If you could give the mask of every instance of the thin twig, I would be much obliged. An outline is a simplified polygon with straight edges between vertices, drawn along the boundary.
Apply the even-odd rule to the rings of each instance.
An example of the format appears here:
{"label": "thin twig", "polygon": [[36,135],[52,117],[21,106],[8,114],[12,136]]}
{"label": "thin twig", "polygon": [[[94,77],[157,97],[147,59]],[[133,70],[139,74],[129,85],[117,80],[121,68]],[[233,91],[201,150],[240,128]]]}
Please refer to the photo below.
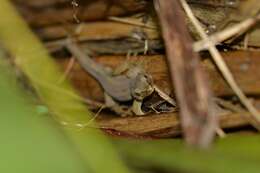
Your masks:
{"label": "thin twig", "polygon": [[198,20],[197,20],[189,6],[185,0],[180,0],[181,3],[187,15],[188,16],[200,35],[204,40],[208,40],[208,45],[209,45],[208,49],[214,61],[218,67],[227,82],[238,97],[243,105],[247,108],[250,113],[251,113],[252,117],[256,122],[251,122],[254,127],[259,130],[260,130],[260,125],[259,127],[260,121],[260,115],[258,111],[252,104],[245,95],[240,88],[236,82],[232,74],[223,59],[221,55],[209,38],[201,26]]}
{"label": "thin twig", "polygon": [[64,81],[67,77],[71,71],[72,68],[75,62],[75,58],[73,57],[72,56],[67,66],[63,75],[58,81],[58,83],[60,83]]}
{"label": "thin twig", "polygon": [[103,107],[100,107],[98,111],[97,110],[97,114],[96,112],[95,115],[86,123],[82,124],[78,124],[76,125],[82,129],[86,128],[87,127],[92,127],[90,125],[95,121],[93,120],[97,120],[95,119],[100,115],[101,111],[105,108],[105,106],[101,106]]}
{"label": "thin twig", "polygon": [[154,88],[156,92],[157,92],[160,97],[162,97],[162,98],[173,106],[176,107],[177,105],[174,99],[173,99],[160,89],[158,86],[154,85]]}
{"label": "thin twig", "polygon": [[225,138],[226,136],[226,134],[223,129],[219,128],[217,128],[216,131],[217,135],[221,138]]}
{"label": "thin twig", "polygon": [[143,22],[138,22],[133,20],[120,18],[118,17],[110,16],[112,17],[108,17],[108,19],[112,21],[119,22],[126,24],[133,25],[141,27],[144,27],[150,29],[157,29],[157,27],[153,25],[149,24],[141,23]]}

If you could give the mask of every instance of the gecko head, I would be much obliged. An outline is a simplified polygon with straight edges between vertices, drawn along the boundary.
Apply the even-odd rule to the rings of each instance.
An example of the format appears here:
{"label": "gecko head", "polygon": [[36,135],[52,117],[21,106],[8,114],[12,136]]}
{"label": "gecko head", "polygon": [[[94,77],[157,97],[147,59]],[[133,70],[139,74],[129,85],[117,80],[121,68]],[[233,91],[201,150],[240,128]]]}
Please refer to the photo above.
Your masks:
{"label": "gecko head", "polygon": [[131,86],[131,93],[134,99],[141,101],[142,100],[146,97],[152,94],[154,90],[153,81],[151,76],[147,74],[146,74],[141,73],[137,75]]}

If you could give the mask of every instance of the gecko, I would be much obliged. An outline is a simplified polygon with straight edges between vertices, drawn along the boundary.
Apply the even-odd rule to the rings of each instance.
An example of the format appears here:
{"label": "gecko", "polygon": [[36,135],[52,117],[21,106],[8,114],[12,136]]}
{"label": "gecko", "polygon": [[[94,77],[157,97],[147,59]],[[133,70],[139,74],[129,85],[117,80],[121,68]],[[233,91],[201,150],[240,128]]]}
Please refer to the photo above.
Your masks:
{"label": "gecko", "polygon": [[144,71],[144,69],[138,66],[134,66],[129,69],[126,74],[112,75],[112,70],[94,61],[90,58],[88,54],[84,53],[75,42],[69,41],[66,45],[66,47],[70,52],[77,60],[84,69],[93,77],[97,80],[104,90],[105,94],[105,99],[107,107],[113,107],[117,103],[112,101],[123,102],[134,101],[131,109],[136,115],[144,115],[141,108],[143,99],[151,95],[154,91],[153,81],[151,76]]}

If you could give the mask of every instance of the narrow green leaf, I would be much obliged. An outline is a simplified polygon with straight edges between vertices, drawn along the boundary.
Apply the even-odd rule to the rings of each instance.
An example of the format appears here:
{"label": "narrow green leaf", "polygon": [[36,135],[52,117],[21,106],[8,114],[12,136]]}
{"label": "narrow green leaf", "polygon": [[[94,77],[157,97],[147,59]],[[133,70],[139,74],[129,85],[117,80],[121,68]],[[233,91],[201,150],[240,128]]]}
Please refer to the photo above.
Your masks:
{"label": "narrow green leaf", "polygon": [[[64,129],[67,135],[86,163],[92,171],[97,173],[110,172],[124,173],[128,171],[122,162],[119,158],[112,145],[104,135],[97,129],[85,127],[89,122],[91,118],[90,114],[82,103],[76,92],[73,89],[67,81],[61,83],[60,81],[62,74],[58,69],[54,62],[48,54],[46,50],[36,37],[30,30],[26,24],[18,14],[15,9],[8,0],[0,0],[0,40],[4,46],[14,58],[15,63],[28,78],[40,97],[55,117],[55,118],[59,123],[64,124]],[[88,126],[94,126],[93,123]]]}
{"label": "narrow green leaf", "polygon": [[118,147],[121,152],[132,165],[143,167],[153,167],[160,168],[164,170],[179,171],[197,173],[228,173],[232,172],[241,173],[258,173],[260,169],[259,161],[260,162],[260,135],[231,135],[226,138],[219,139],[214,147],[207,151],[195,150],[188,148],[178,139],[168,140],[140,141],[117,141]]}

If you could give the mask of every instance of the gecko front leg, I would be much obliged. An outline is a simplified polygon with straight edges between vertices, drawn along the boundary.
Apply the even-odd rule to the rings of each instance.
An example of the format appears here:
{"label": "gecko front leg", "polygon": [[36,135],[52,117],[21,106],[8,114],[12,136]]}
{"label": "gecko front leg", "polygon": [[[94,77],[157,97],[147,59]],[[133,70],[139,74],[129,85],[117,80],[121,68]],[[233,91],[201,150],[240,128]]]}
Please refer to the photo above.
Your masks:
{"label": "gecko front leg", "polygon": [[145,115],[145,111],[144,113],[142,109],[142,103],[144,102],[141,101],[135,100],[133,101],[132,110],[135,114],[136,115],[140,116]]}

